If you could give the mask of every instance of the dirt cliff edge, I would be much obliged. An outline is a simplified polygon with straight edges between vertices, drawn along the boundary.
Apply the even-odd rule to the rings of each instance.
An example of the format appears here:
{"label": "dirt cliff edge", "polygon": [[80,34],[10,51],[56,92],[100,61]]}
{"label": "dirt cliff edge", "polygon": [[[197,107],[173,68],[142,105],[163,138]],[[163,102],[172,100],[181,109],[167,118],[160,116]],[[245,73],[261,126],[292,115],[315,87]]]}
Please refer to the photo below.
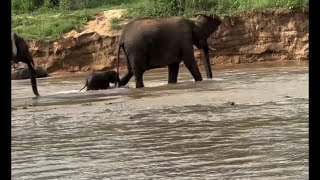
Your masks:
{"label": "dirt cliff edge", "polygon": [[[290,11],[281,9],[266,11],[254,11],[236,14],[232,16],[223,18],[224,23],[221,26],[208,40],[210,46],[215,48],[215,51],[210,51],[210,56],[212,64],[230,64],[249,63],[267,61],[308,60],[309,48],[309,13],[301,11]],[[45,69],[50,73],[58,71],[65,71],[72,72],[109,69],[116,69],[116,46],[120,31],[111,31],[109,27],[108,21],[115,16],[120,17],[123,10],[103,12],[92,21],[88,22],[84,30],[80,32],[73,30],[60,39],[50,42],[41,42],[33,40],[28,41],[30,50],[34,58],[35,63]],[[199,65],[202,64],[199,51],[195,48],[195,55]],[[121,69],[126,68],[125,61],[122,54],[120,63]]]}

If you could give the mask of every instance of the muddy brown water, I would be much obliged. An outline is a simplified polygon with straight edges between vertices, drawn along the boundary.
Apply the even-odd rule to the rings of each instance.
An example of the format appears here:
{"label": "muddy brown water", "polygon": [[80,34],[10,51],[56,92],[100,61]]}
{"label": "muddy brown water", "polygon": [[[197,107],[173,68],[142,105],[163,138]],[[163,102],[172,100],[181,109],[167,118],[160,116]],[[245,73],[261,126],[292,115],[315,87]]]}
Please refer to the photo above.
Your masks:
{"label": "muddy brown water", "polygon": [[[78,92],[84,84],[84,76],[46,78],[38,80],[41,98],[34,100],[29,80],[12,81],[12,179],[183,179],[308,179],[308,121],[309,117],[308,78],[308,65],[266,65],[234,66],[214,70],[214,78],[195,83],[187,70],[181,69],[177,85],[167,85],[167,69],[160,69],[148,72],[145,76],[145,89],[134,89],[132,80],[127,88],[123,88],[85,92]],[[203,76],[205,71],[201,69]]]}

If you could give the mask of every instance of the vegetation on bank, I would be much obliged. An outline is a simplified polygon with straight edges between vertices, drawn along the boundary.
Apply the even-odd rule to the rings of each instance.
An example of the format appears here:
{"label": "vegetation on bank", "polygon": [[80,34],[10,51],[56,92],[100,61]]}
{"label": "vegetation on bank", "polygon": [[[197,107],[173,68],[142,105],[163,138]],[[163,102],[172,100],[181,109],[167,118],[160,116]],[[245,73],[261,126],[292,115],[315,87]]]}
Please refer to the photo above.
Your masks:
{"label": "vegetation on bank", "polygon": [[70,30],[80,28],[95,15],[105,10],[123,8],[128,9],[122,19],[112,19],[111,23],[111,27],[115,29],[122,28],[118,25],[125,19],[131,19],[139,17],[154,17],[181,16],[192,17],[196,12],[203,11],[211,11],[221,16],[230,14],[241,11],[245,11],[253,9],[283,8],[292,9],[300,9],[308,7],[308,0],[12,0],[12,30],[27,39],[37,39],[41,40],[48,39],[54,39],[59,37]]}
{"label": "vegetation on bank", "polygon": [[95,15],[103,11],[112,9],[125,8],[132,2],[129,0],[123,0],[123,2],[115,0],[46,0],[11,0],[12,9],[12,30],[26,39],[48,40],[55,39],[70,31],[71,30],[80,28]]}

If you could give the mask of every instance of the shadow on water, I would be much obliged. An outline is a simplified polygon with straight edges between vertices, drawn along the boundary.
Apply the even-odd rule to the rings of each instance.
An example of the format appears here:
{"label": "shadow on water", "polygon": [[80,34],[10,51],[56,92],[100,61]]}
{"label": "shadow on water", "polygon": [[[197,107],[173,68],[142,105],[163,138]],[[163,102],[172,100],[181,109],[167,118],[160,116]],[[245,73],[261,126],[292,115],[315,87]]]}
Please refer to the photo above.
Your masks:
{"label": "shadow on water", "polygon": [[[177,85],[167,85],[167,71],[162,69],[149,72],[145,75],[145,88],[135,90],[133,80],[129,84],[129,88],[121,88],[106,90],[83,92],[78,92],[83,85],[83,77],[70,77],[43,79],[39,80],[39,90],[43,95],[38,99],[32,99],[32,92],[28,81],[13,81],[13,105],[18,108],[12,111],[12,179],[308,179],[308,68],[304,66],[285,66],[257,67],[253,66],[249,68],[233,68],[215,69],[214,78],[195,83],[188,71],[182,68]],[[29,108],[20,108],[30,104]]]}

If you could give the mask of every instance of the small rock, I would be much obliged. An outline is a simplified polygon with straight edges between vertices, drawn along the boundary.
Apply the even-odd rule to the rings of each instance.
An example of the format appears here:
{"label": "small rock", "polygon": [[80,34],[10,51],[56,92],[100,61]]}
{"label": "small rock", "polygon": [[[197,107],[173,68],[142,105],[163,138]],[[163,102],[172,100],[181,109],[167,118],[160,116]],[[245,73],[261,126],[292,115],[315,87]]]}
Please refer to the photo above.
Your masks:
{"label": "small rock", "polygon": [[231,101],[228,101],[229,104],[233,106],[234,104],[235,106],[235,102]]}
{"label": "small rock", "polygon": [[[28,67],[20,67],[22,68],[18,68],[11,72],[11,80],[15,80],[30,79],[31,77],[31,72]],[[43,68],[39,66],[35,66],[35,70],[37,74],[36,77],[37,78],[42,78],[47,77],[49,76],[47,71]]]}

